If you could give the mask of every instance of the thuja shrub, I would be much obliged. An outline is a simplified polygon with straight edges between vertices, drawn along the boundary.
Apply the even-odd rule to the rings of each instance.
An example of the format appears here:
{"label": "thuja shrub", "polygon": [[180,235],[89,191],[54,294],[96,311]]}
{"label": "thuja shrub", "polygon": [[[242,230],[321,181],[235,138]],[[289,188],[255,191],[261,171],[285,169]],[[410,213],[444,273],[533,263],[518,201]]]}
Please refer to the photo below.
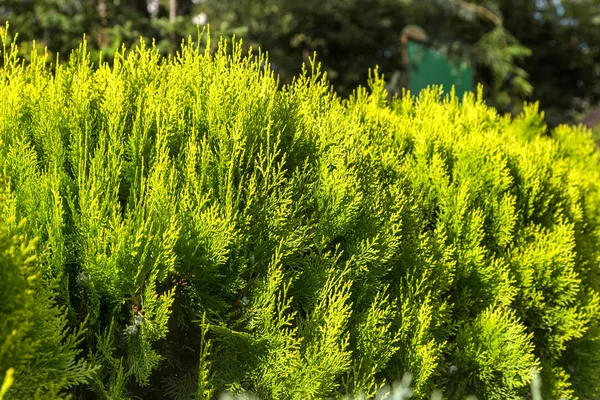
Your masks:
{"label": "thuja shrub", "polygon": [[[46,56],[33,53],[29,64],[20,61],[4,32],[3,67],[0,71],[0,167],[3,191],[0,235],[2,335],[17,331],[18,347],[10,336],[0,338],[0,377],[12,381],[4,398],[26,399],[48,390],[78,398],[209,399],[223,392],[249,391],[264,399],[322,399],[363,393],[369,398],[410,371],[415,398],[421,399],[438,389],[450,398],[518,399],[527,396],[533,374],[539,369],[546,398],[593,399],[600,395],[599,261],[600,257],[600,159],[589,131],[563,126],[549,133],[535,105],[513,120],[486,106],[478,93],[458,99],[434,89],[388,102],[382,79],[374,72],[369,89],[359,89],[348,100],[339,99],[315,65],[289,85],[280,86],[263,55],[242,54],[241,45],[221,42],[215,54],[189,40],[171,58],[162,58],[154,47],[143,45],[117,54],[112,64],[92,65],[84,43],[72,55],[69,63],[48,68]],[[44,374],[35,366],[53,361],[53,370]],[[35,249],[18,245],[36,239]]]}

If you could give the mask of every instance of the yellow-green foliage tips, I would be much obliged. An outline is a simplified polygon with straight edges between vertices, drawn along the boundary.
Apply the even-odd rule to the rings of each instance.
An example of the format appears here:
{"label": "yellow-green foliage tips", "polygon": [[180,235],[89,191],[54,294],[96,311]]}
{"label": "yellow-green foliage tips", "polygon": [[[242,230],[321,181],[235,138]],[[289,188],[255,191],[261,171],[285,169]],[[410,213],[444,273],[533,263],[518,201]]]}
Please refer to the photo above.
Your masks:
{"label": "yellow-green foliage tips", "polygon": [[[479,94],[459,100],[434,89],[388,103],[382,79],[374,72],[370,89],[361,89],[345,102],[334,95],[316,66],[288,86],[280,87],[264,56],[242,55],[240,45],[221,42],[215,54],[189,41],[172,58],[162,59],[155,48],[144,46],[117,54],[113,64],[91,65],[84,45],[72,54],[71,63],[47,69],[44,56],[33,54],[28,65],[16,59],[16,49],[5,45],[0,81],[0,167],[2,183],[0,267],[0,380],[6,383],[6,400],[72,394],[81,398],[139,398],[208,399],[226,391],[250,391],[265,399],[317,399],[364,393],[369,397],[410,371],[416,399],[426,398],[437,388],[454,400],[473,394],[483,399],[518,399],[528,395],[533,372],[540,369],[545,398],[592,399],[600,397],[600,179],[599,154],[588,131],[563,127],[549,133],[535,105],[513,120],[484,105]],[[35,249],[22,244],[37,238]]]}

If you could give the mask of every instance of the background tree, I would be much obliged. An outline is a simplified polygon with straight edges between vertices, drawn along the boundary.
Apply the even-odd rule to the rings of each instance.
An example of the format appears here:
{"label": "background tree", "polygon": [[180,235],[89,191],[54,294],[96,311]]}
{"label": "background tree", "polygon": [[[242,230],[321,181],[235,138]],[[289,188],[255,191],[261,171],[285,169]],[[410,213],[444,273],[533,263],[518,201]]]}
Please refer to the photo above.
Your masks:
{"label": "background tree", "polygon": [[531,56],[521,63],[523,68],[528,71],[533,88],[532,99],[539,101],[542,109],[546,110],[546,118],[551,125],[566,121],[578,120],[581,114],[600,100],[600,3],[596,0],[553,0],[525,1],[521,0],[516,2],[502,1],[497,2],[505,21],[508,30],[514,34],[523,44],[531,50]]}
{"label": "background tree", "polygon": [[485,84],[487,101],[502,111],[520,112],[523,100],[539,101],[550,125],[579,120],[583,112],[598,101],[600,86],[600,54],[598,47],[600,15],[598,0],[568,0],[469,1],[457,0],[382,0],[350,1],[334,0],[297,2],[282,0],[239,1],[235,0],[207,0],[199,6],[208,16],[208,21],[222,34],[231,33],[232,27],[245,27],[241,32],[248,43],[268,50],[279,72],[288,80],[299,71],[299,61],[316,51],[338,93],[347,94],[358,85],[367,82],[367,69],[378,65],[383,73],[390,77],[402,68],[401,58],[400,31],[409,24],[419,25],[428,33],[434,46],[450,55],[470,59],[475,67],[476,79]]}

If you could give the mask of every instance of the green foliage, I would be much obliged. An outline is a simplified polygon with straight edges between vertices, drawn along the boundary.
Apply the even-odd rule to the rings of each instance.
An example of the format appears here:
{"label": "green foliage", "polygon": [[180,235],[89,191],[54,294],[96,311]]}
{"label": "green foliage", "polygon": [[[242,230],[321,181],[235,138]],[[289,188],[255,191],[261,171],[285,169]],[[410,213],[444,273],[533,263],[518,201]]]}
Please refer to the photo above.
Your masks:
{"label": "green foliage", "polygon": [[47,47],[52,61],[58,54],[64,62],[85,34],[94,59],[112,59],[122,44],[133,46],[141,35],[148,43],[155,37],[157,48],[165,55],[176,52],[181,39],[196,32],[196,24],[209,24],[218,35],[243,37],[247,44],[269,52],[271,61],[284,82],[290,82],[300,71],[300,66],[316,51],[338,93],[346,97],[359,85],[367,84],[367,70],[378,65],[388,79],[388,90],[400,93],[405,69],[402,57],[401,31],[410,25],[418,25],[427,33],[436,49],[472,62],[477,81],[484,84],[486,101],[503,112],[520,113],[523,99],[539,101],[550,126],[577,121],[600,101],[599,35],[600,9],[598,0],[529,0],[516,2],[505,0],[193,0],[0,0],[0,26],[9,21],[22,36],[21,54],[27,59],[32,46],[41,50]]}
{"label": "green foliage", "polygon": [[[408,95],[388,103],[384,82],[374,70],[369,90],[361,88],[342,102],[316,64],[282,88],[262,55],[243,54],[241,44],[221,41],[215,54],[188,39],[175,56],[164,59],[155,45],[116,52],[113,63],[92,64],[84,42],[71,56],[69,64],[47,69],[46,56],[33,52],[28,63],[19,61],[17,46],[4,46],[0,85],[0,168],[6,200],[0,212],[9,232],[3,236],[6,290],[0,292],[12,309],[3,323],[22,327],[43,347],[33,358],[1,366],[0,377],[15,367],[13,390],[56,390],[61,393],[110,399],[146,398],[207,399],[222,391],[251,392],[268,399],[315,399],[363,393],[370,397],[411,371],[415,398],[424,399],[437,388],[457,398],[470,393],[488,399],[521,398],[528,394],[533,371],[540,367],[546,397],[592,399],[600,395],[599,314],[600,199],[598,154],[589,131],[564,127],[549,132],[536,106],[528,106],[514,121],[484,104],[481,91],[460,100],[433,87],[415,98]],[[37,246],[22,254],[13,240],[14,222],[26,218],[19,234],[38,238]],[[62,374],[47,374],[36,363],[48,362]],[[32,301],[29,284],[41,295]],[[37,256],[35,265],[26,261],[29,254]]]}
{"label": "green foliage", "polygon": [[487,309],[472,322],[460,328],[456,340],[456,371],[464,371],[466,379],[460,381],[455,390],[460,394],[452,397],[465,397],[471,393],[479,393],[482,398],[491,399],[521,399],[522,389],[527,383],[532,369],[537,367],[533,354],[532,334],[524,335],[525,329],[512,314],[502,310],[495,310]]}
{"label": "green foliage", "polygon": [[[0,374],[3,383],[0,392],[0,399],[55,399],[60,390],[70,388],[88,381],[94,369],[81,356],[77,346],[81,340],[82,332],[70,332],[67,328],[65,315],[55,304],[52,294],[43,281],[34,254],[34,244],[14,232],[21,229],[21,225],[15,227],[14,220],[4,220],[0,229],[0,313]],[[14,204],[14,199],[4,193],[0,200],[4,218]]]}

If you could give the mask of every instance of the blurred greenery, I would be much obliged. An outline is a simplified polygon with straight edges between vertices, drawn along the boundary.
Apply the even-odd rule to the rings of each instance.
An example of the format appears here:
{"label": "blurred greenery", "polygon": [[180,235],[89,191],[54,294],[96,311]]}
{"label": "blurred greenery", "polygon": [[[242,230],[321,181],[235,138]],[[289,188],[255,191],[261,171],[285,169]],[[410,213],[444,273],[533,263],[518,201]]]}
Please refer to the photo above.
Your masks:
{"label": "blurred greenery", "polygon": [[182,38],[196,34],[198,24],[209,24],[214,36],[241,36],[247,45],[268,51],[270,61],[285,83],[299,73],[302,65],[316,52],[330,80],[340,95],[346,96],[360,84],[366,84],[369,69],[377,65],[388,81],[388,90],[393,93],[401,93],[404,68],[401,39],[402,30],[409,25],[416,25],[425,30],[434,46],[448,55],[470,61],[475,68],[477,81],[484,83],[487,101],[501,111],[515,113],[521,110],[523,101],[539,101],[550,125],[576,121],[600,99],[600,0],[248,0],[0,0],[0,24],[10,20],[11,32],[19,32],[23,54],[28,54],[33,39],[39,47],[47,47],[52,56],[59,52],[61,59],[67,59],[69,51],[79,43],[85,33],[96,60],[100,52],[109,60],[121,44],[132,45],[142,37],[149,41],[156,37],[156,46],[165,54],[177,51]]}

